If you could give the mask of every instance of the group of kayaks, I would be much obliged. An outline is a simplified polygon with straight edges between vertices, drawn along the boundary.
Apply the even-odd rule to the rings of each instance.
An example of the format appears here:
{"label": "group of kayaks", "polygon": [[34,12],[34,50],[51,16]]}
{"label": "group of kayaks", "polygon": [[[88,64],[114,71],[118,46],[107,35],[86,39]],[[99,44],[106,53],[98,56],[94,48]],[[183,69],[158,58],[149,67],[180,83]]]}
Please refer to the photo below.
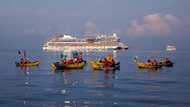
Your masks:
{"label": "group of kayaks", "polygon": [[[71,69],[83,69],[86,64],[87,64],[87,61],[83,60],[82,56],[80,55],[78,55],[72,59],[69,60],[63,59],[57,62],[51,64],[51,68],[54,70],[58,70]],[[113,56],[111,54],[109,55],[105,58],[100,60],[96,60],[90,61],[88,63],[90,64],[92,69],[95,70],[115,70],[120,68],[120,64],[118,61],[117,64],[114,58],[113,60]]]}
{"label": "group of kayaks", "polygon": [[147,62],[143,62],[141,61],[136,57],[135,56],[134,61],[139,69],[158,69],[164,67],[173,67],[174,63],[170,60],[168,59],[170,58],[166,58],[159,60],[161,61],[158,61],[154,59],[155,60],[150,60],[150,58]]}
{"label": "group of kayaks", "polygon": [[[74,69],[83,69],[87,63],[87,61],[84,60],[82,56],[82,53],[75,52],[72,59],[67,59],[65,56],[61,55],[61,59],[58,61],[51,64],[52,71],[53,70],[57,70]],[[90,65],[93,71],[101,70],[119,70],[120,68],[120,62],[116,61],[116,59],[114,59],[112,54],[108,54],[104,59],[92,60],[88,62]],[[163,59],[161,59],[160,61],[150,60],[146,61],[148,62],[144,62],[140,61],[136,56],[134,59],[134,61],[138,68],[143,69],[156,69],[164,67],[171,67],[175,64],[167,58]],[[40,61],[32,61],[27,59],[26,57],[26,53],[24,50],[23,55],[19,50],[19,55],[21,55],[21,57],[20,61],[15,62],[16,66],[23,67],[31,67],[38,66],[40,65]]]}
{"label": "group of kayaks", "polygon": [[[68,59],[63,55],[61,55],[61,59],[58,61],[51,64],[51,69],[55,71],[56,70],[74,69],[83,69],[86,65],[87,63],[87,61],[84,60],[81,53],[77,52],[73,52],[75,53],[72,53],[73,58],[69,59]],[[120,69],[120,63],[118,62],[116,62],[115,58],[114,60],[112,54],[110,54],[105,58],[100,60],[96,60],[90,61],[88,63],[92,66],[90,67],[94,70],[116,70]],[[26,52],[24,51],[23,53],[19,51],[20,52],[18,52],[20,56],[21,56],[20,61],[15,62],[16,66],[23,67],[31,67],[38,66],[40,65],[40,61],[32,61],[27,59],[29,58],[26,58]]]}

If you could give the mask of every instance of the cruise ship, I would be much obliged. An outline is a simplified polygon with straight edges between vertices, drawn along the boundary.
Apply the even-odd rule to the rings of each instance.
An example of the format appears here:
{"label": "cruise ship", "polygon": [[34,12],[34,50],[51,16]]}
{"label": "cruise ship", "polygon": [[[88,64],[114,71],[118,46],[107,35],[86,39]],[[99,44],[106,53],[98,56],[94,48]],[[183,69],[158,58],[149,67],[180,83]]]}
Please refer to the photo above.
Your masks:
{"label": "cruise ship", "polygon": [[122,49],[128,49],[128,45],[120,42],[120,38],[118,37],[116,33],[111,34],[113,35],[104,35],[90,36],[83,38],[78,38],[74,36],[65,34],[63,35],[57,35],[53,36],[53,38],[44,43],[43,48],[43,50],[50,51],[56,51],[73,50],[90,51],[90,50],[94,51],[99,50],[105,50]]}

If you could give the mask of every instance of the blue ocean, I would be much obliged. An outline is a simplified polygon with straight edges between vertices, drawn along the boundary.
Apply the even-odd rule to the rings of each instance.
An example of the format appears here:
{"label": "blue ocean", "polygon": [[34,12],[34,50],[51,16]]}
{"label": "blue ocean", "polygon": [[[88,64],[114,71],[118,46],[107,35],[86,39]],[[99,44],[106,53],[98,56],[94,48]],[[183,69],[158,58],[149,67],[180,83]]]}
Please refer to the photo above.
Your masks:
{"label": "blue ocean", "polygon": [[[0,91],[0,107],[11,107],[15,106],[20,107],[103,107],[107,106],[120,107],[120,106],[127,107],[127,106],[132,107],[188,107],[190,104],[190,75],[189,68],[190,52],[183,52],[178,51],[170,53],[163,51],[137,51],[128,49],[127,51],[120,51],[114,52],[114,55],[120,63],[120,70],[112,71],[93,71],[88,63],[84,69],[76,70],[52,71],[50,65],[52,63],[60,59],[60,53],[56,52],[32,51],[27,52],[28,58],[39,60],[41,61],[40,67],[26,68],[22,68],[16,67],[14,62],[19,59],[17,51],[13,50],[1,51],[0,54],[0,75],[0,82],[1,86]],[[159,58],[167,56],[174,62],[174,66],[170,68],[164,68],[156,70],[139,70],[132,60],[136,55],[144,61],[150,58]],[[89,61],[91,60],[105,57],[109,52],[90,52],[88,53],[84,53],[85,60]]]}

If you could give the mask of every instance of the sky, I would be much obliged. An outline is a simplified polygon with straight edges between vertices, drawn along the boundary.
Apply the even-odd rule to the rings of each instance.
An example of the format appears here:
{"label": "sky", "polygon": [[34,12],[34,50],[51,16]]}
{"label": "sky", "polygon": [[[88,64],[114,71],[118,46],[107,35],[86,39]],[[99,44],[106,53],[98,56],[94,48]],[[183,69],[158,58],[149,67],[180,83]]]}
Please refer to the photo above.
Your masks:
{"label": "sky", "polygon": [[176,44],[177,49],[184,50],[190,50],[190,47],[188,47],[190,38],[190,0],[0,0],[0,49],[29,49],[27,48],[36,49],[41,49],[41,47],[45,41],[51,38],[53,34],[57,33],[68,34],[72,34],[78,37],[82,37],[85,35],[94,35],[98,33],[109,34],[116,32],[123,42],[127,43],[131,48],[138,49],[164,49],[167,44]]}

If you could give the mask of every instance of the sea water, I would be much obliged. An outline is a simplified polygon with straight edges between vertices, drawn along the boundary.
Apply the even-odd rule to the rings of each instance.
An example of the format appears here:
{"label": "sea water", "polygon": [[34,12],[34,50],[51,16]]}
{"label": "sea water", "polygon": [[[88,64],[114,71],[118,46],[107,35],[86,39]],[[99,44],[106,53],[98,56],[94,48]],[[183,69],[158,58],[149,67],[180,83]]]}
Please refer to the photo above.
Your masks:
{"label": "sea water", "polygon": [[[93,71],[87,63],[84,69],[59,71],[55,72],[51,70],[50,64],[58,60],[60,56],[60,52],[29,51],[27,56],[33,59],[40,60],[41,63],[39,67],[27,68],[20,68],[15,66],[14,62],[19,58],[16,51],[1,51],[0,54],[0,102],[0,107],[14,107],[12,106],[21,107],[25,106],[28,107],[78,107],[82,106],[87,107],[113,106],[117,107],[121,106],[138,107],[186,107],[190,106],[190,68],[189,64],[190,60],[190,52],[177,52],[169,53],[161,51],[136,51],[129,50],[123,51],[114,52],[114,56],[120,61],[121,66],[120,70],[114,71]],[[157,70],[139,70],[132,60],[136,56],[145,61],[150,58],[154,58],[169,57],[174,63],[174,67],[168,68],[164,68]],[[104,58],[106,54],[111,52],[90,52],[88,53],[84,53],[84,57],[87,61],[95,59]]]}

